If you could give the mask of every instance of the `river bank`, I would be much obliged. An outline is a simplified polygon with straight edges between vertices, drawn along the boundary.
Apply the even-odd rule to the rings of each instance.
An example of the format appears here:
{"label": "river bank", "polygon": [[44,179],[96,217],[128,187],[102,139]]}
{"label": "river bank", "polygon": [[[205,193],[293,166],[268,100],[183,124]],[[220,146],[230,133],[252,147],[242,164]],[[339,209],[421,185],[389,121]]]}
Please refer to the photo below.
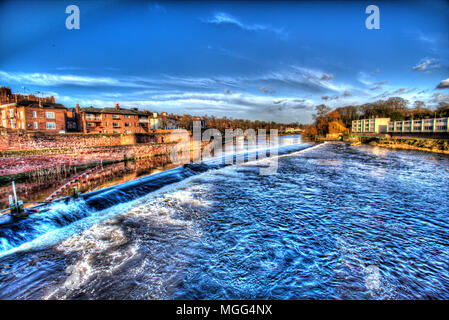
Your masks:
{"label": "river bank", "polygon": [[436,153],[449,154],[449,140],[440,139],[418,138],[391,138],[369,137],[362,137],[358,140],[364,144],[369,144],[373,146],[383,147],[392,149],[409,150],[421,151],[430,152]]}

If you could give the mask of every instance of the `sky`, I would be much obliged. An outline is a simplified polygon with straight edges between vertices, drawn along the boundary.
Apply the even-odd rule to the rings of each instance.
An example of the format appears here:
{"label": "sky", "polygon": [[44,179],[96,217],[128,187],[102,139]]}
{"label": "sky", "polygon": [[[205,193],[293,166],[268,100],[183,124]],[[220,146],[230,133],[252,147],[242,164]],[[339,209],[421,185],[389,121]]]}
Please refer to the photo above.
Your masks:
{"label": "sky", "polygon": [[[123,107],[136,107],[150,111],[238,118],[288,123],[292,122],[311,123],[314,106],[323,103],[333,108],[351,104],[361,104],[400,95],[412,103],[417,100],[424,101],[427,107],[434,108],[441,101],[449,101],[449,1],[347,1],[343,2],[297,1],[166,2],[134,1],[0,1],[0,85],[11,87],[14,92],[54,95],[57,101],[69,107],[80,106],[110,107],[118,103]],[[73,4],[80,8],[80,29],[66,29],[66,7]],[[380,29],[366,29],[365,22],[369,15],[364,11],[371,3],[379,7]]]}

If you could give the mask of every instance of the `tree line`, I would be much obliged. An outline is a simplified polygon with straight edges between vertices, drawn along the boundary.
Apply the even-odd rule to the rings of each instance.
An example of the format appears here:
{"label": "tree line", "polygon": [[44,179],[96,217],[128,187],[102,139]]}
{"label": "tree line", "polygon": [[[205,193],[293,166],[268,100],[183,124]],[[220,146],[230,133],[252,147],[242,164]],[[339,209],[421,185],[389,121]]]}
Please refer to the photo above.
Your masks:
{"label": "tree line", "polygon": [[240,129],[244,131],[248,129],[265,129],[269,133],[269,129],[276,129],[281,132],[289,127],[298,128],[302,126],[297,122],[290,123],[286,124],[282,123],[278,123],[273,121],[269,122],[257,120],[253,121],[245,119],[236,119],[224,117],[222,118],[212,116],[208,116],[200,117],[185,114],[178,118],[178,126],[185,129],[189,131],[193,131],[193,121],[197,120],[202,122],[203,129],[209,129],[211,128],[216,129],[223,133],[224,133],[226,129]]}
{"label": "tree line", "polygon": [[305,127],[304,135],[309,138],[314,138],[318,136],[325,136],[328,132],[328,126],[329,122],[336,121],[348,128],[351,128],[353,120],[372,118],[389,118],[393,121],[427,119],[436,117],[438,118],[449,117],[449,102],[440,102],[434,111],[426,107],[424,101],[415,101],[409,108],[409,101],[400,97],[392,97],[386,100],[379,100],[375,102],[358,105],[350,105],[333,109],[323,104],[315,106],[316,113],[313,115],[314,123]]}

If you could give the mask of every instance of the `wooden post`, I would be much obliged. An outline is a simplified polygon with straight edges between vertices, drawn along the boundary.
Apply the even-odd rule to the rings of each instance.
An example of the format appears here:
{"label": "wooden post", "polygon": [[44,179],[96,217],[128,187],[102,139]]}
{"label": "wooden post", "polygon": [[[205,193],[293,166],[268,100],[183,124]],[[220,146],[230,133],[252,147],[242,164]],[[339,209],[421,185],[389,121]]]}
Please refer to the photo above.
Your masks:
{"label": "wooden post", "polygon": [[14,198],[14,204],[17,205],[17,197],[15,185],[15,181],[13,179],[12,184],[12,186]]}

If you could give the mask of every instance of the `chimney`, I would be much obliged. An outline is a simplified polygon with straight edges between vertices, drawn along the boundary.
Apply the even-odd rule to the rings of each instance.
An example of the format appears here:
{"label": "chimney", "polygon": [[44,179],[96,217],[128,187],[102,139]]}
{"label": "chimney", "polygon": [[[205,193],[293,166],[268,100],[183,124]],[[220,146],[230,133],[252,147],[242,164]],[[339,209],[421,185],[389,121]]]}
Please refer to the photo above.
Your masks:
{"label": "chimney", "polygon": [[117,103],[115,107],[115,110],[120,110],[120,107],[118,103]]}

